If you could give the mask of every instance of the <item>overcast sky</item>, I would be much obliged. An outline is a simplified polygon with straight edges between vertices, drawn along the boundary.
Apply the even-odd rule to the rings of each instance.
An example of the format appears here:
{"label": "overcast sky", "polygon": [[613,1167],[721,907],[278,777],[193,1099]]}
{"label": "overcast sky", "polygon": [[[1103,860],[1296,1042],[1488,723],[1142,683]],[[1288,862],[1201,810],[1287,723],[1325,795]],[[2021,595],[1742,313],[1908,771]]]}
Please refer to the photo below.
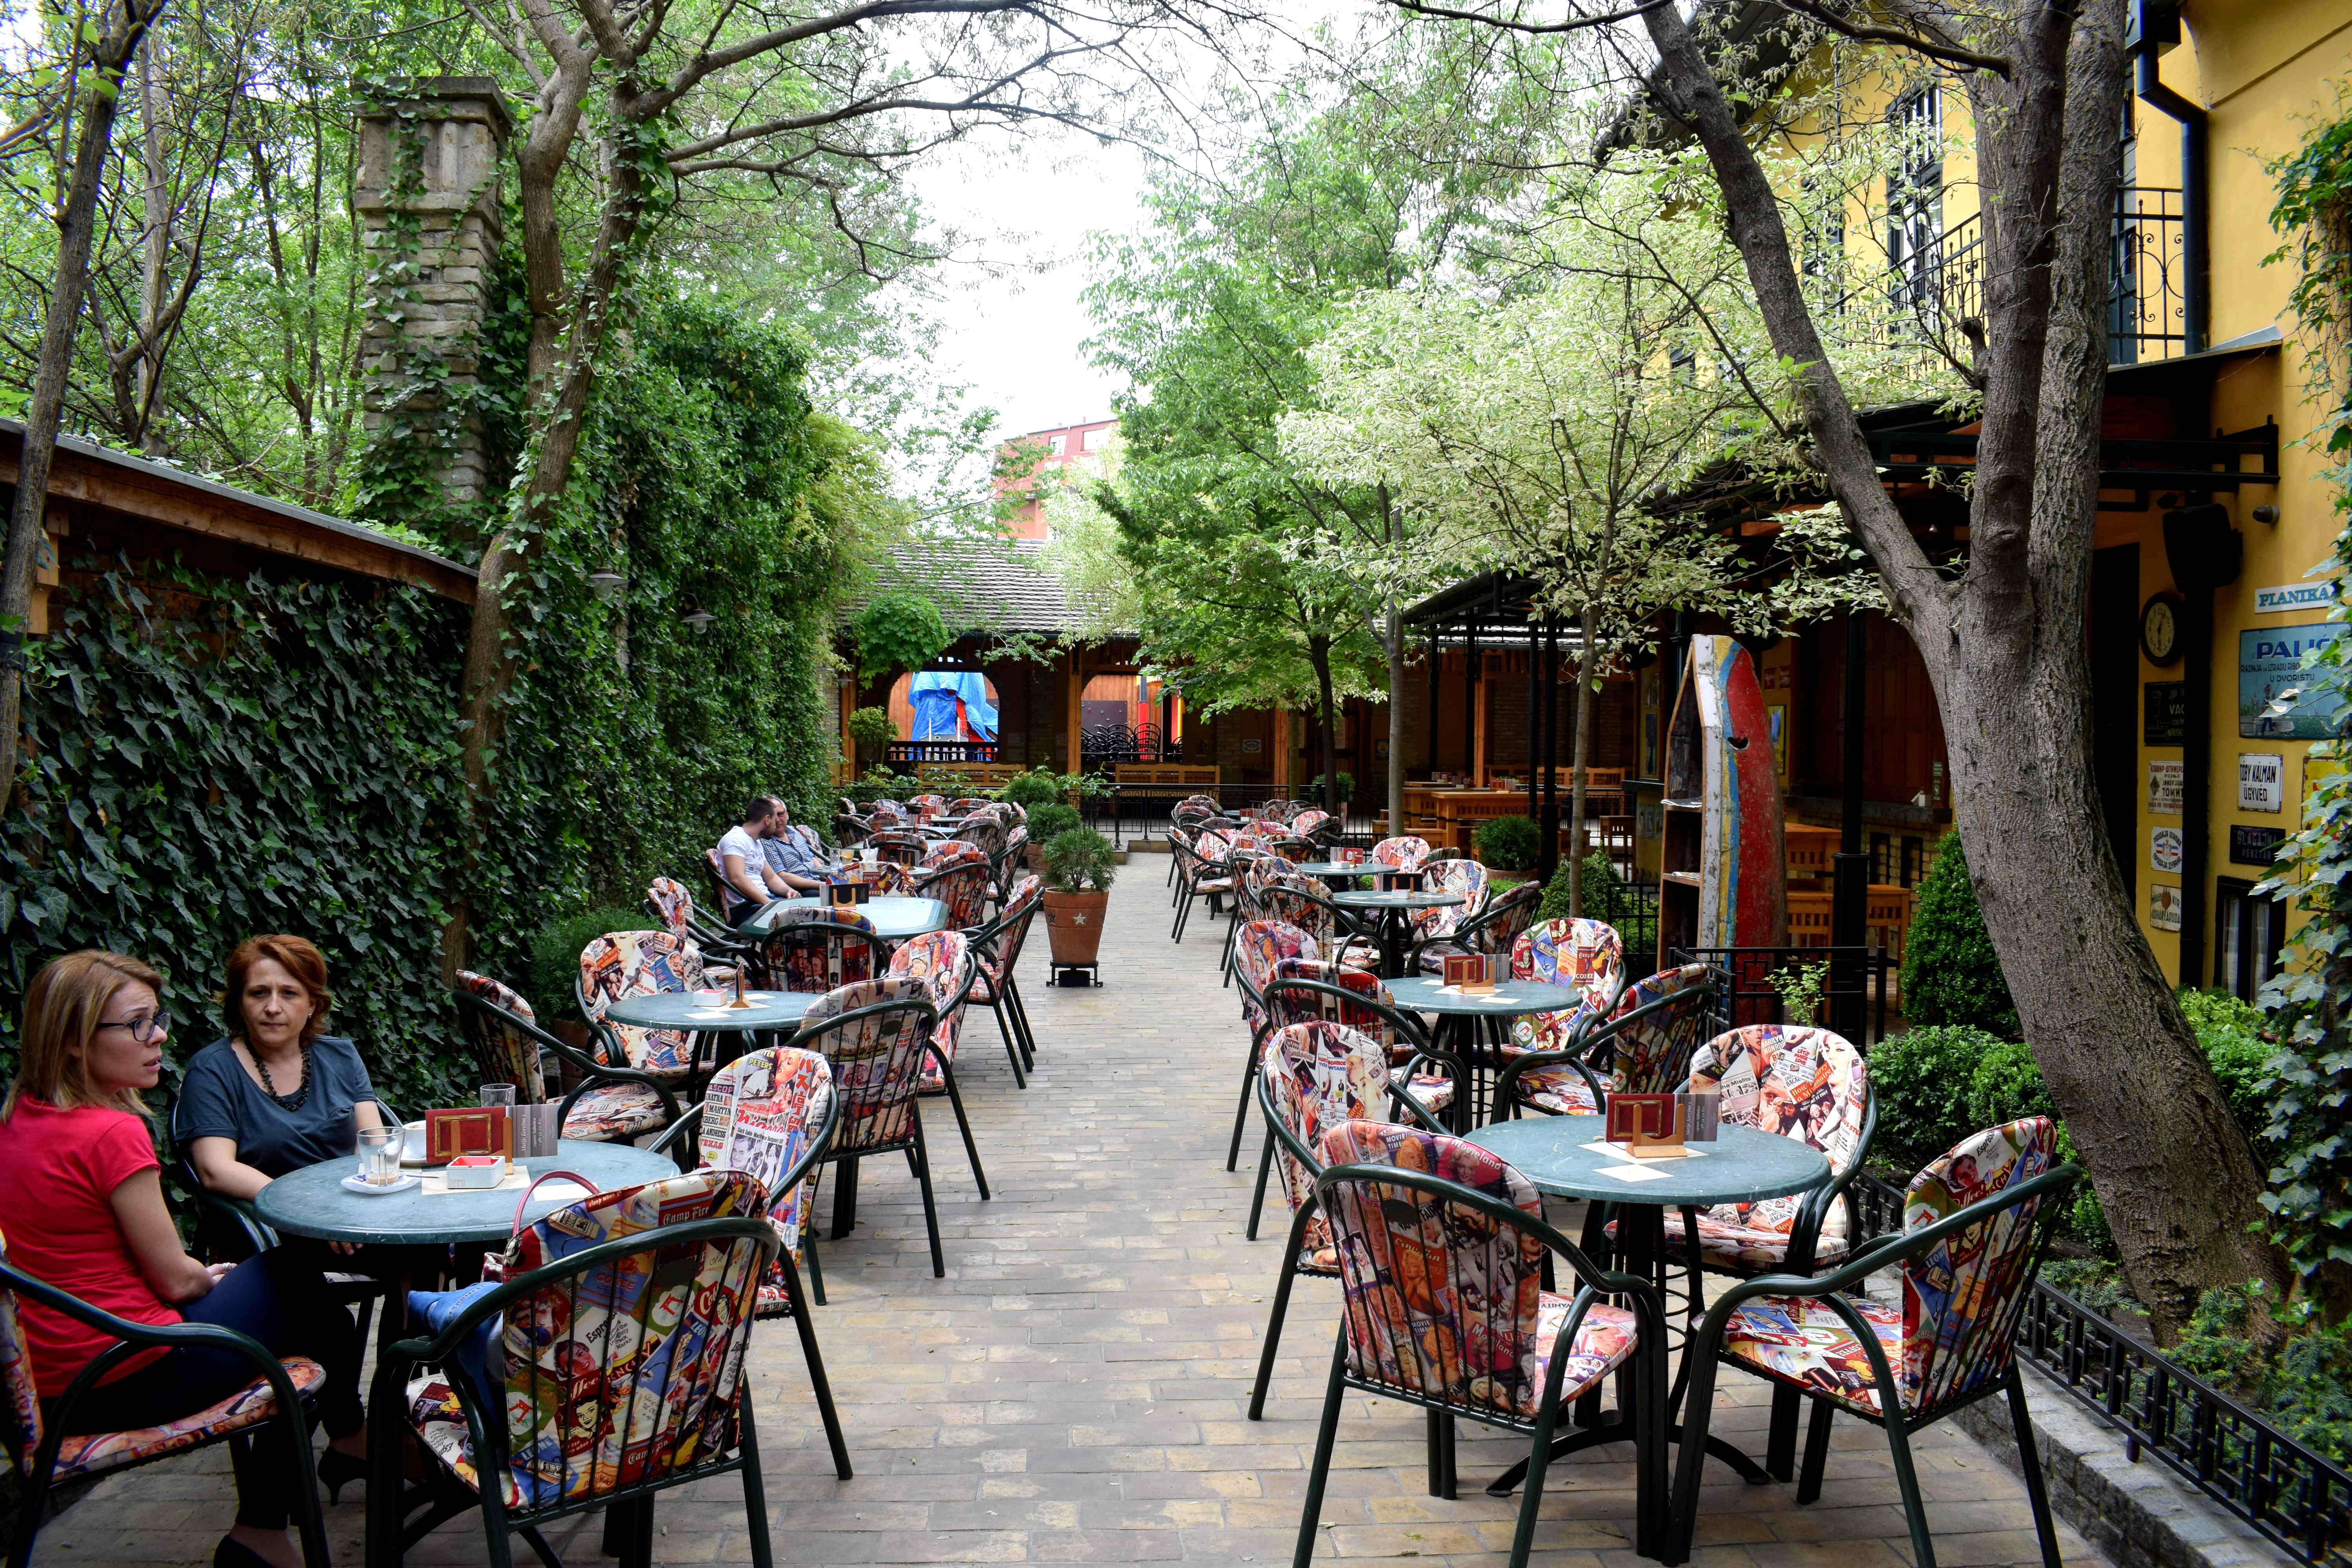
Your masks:
{"label": "overcast sky", "polygon": [[971,142],[920,164],[911,180],[934,224],[966,236],[961,259],[940,268],[935,279],[946,328],[936,366],[941,380],[969,384],[971,404],[996,408],[1003,434],[1016,435],[1106,417],[1123,382],[1091,366],[1081,345],[1091,327],[1079,296],[1086,281],[1085,242],[1088,231],[1122,232],[1135,226],[1144,160],[1131,149],[1066,133],[1026,139],[1016,151]]}

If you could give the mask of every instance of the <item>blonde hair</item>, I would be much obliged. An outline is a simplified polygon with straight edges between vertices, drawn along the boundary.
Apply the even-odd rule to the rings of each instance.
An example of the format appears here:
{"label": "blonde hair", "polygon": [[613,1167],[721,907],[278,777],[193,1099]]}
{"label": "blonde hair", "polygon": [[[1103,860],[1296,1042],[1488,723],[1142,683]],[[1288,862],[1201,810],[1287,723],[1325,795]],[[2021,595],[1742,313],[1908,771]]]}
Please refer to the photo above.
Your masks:
{"label": "blonde hair", "polygon": [[19,1100],[26,1096],[66,1110],[104,1106],[147,1117],[149,1111],[137,1089],[125,1088],[103,1095],[93,1089],[87,1077],[87,1051],[114,995],[128,984],[147,985],[161,1002],[164,980],[157,971],[135,959],[106,950],[77,951],[51,961],[38,972],[25,994],[17,1072],[0,1112],[0,1120],[12,1115]]}

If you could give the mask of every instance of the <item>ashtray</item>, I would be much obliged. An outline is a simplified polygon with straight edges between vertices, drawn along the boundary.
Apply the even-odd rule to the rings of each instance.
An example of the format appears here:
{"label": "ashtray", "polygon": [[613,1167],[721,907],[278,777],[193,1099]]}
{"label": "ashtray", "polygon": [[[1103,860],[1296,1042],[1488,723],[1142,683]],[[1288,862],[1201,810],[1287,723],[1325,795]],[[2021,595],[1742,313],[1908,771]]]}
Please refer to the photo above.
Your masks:
{"label": "ashtray", "polygon": [[340,1183],[344,1189],[365,1195],[375,1196],[393,1194],[417,1186],[421,1178],[414,1174],[403,1174],[396,1182],[381,1184],[371,1183],[357,1175],[347,1176]]}
{"label": "ashtray", "polygon": [[480,1190],[496,1188],[504,1181],[507,1172],[507,1160],[501,1155],[463,1155],[453,1159],[444,1169],[445,1186],[449,1190]]}

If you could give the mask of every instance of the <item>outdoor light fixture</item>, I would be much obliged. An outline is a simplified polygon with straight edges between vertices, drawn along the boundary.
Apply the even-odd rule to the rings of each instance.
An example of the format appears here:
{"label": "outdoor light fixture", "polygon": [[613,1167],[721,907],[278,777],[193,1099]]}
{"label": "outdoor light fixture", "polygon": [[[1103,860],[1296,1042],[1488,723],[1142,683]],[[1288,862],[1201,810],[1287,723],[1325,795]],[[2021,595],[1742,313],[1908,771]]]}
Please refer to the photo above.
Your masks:
{"label": "outdoor light fixture", "polygon": [[698,635],[706,633],[717,617],[698,605],[690,607],[680,618]]}
{"label": "outdoor light fixture", "polygon": [[588,574],[586,581],[597,599],[610,602],[626,586],[627,579],[623,574],[607,569],[600,569]]}

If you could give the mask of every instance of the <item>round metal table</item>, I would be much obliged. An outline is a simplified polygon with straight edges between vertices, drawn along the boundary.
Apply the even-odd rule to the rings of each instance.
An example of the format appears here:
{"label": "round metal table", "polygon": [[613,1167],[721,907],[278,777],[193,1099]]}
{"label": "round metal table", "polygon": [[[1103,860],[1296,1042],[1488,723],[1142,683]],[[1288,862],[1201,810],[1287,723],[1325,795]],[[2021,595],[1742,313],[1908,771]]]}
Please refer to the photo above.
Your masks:
{"label": "round metal table", "polygon": [[[379,1320],[376,1367],[366,1403],[370,1449],[363,1562],[374,1568],[397,1568],[406,1488],[401,1473],[408,1363],[391,1348],[411,1332],[408,1296],[412,1270],[442,1271],[448,1244],[499,1242],[512,1234],[519,1194],[495,1189],[426,1195],[420,1186],[387,1195],[367,1196],[341,1187],[342,1178],[356,1172],[356,1160],[338,1158],[273,1179],[253,1200],[261,1220],[282,1233],[325,1240],[392,1247],[400,1250],[372,1255],[372,1269],[387,1288]],[[550,1170],[572,1171],[608,1192],[676,1175],[678,1168],[671,1157],[622,1143],[562,1140],[556,1154],[519,1161],[533,1176]],[[526,1224],[578,1200],[576,1195],[537,1198],[525,1212]]]}
{"label": "round metal table", "polygon": [[1410,929],[1410,914],[1424,910],[1457,906],[1466,901],[1462,895],[1399,890],[1395,891],[1334,891],[1330,901],[1339,909],[1371,912],[1380,916],[1376,937],[1381,954],[1381,974],[1385,980],[1403,977],[1403,950]]}
{"label": "round metal table", "polygon": [[749,1007],[734,1008],[732,990],[650,994],[623,997],[607,1004],[603,1016],[610,1022],[637,1027],[714,1033],[769,1030],[795,1026],[822,994],[747,989],[744,994]]}
{"label": "round metal table", "polygon": [[1295,867],[1297,871],[1311,878],[1328,882],[1351,881],[1391,869],[1376,863],[1356,864],[1335,861],[1302,862]]}
{"label": "round metal table", "polygon": [[[1685,1236],[1696,1240],[1696,1211],[1720,1204],[1755,1201],[1808,1192],[1831,1179],[1831,1166],[1823,1153],[1794,1139],[1727,1123],[1715,1142],[1690,1144],[1685,1157],[1638,1159],[1605,1146],[1605,1118],[1534,1116],[1479,1128],[1467,1140],[1503,1158],[1547,1195],[1599,1202],[1615,1207],[1617,1268],[1637,1278],[1652,1278],[1664,1245],[1664,1212],[1669,1206],[1683,1210]],[[1552,1458],[1595,1445],[1633,1440],[1622,1409],[1613,1415],[1554,1443]],[[1769,1479],[1747,1455],[1720,1436],[1709,1436],[1706,1449],[1753,1485]],[[1490,1495],[1507,1495],[1525,1477],[1524,1460],[1488,1484]],[[1669,1410],[1678,1405],[1685,1377],[1678,1372],[1669,1396]],[[1670,1428],[1669,1440],[1680,1440],[1680,1427]]]}
{"label": "round metal table", "polygon": [[[949,911],[943,902],[934,899],[903,896],[876,896],[855,909],[873,925],[877,933],[887,941],[900,941],[946,928]],[[824,908],[824,900],[812,897],[773,901],[736,929],[747,936],[763,936],[772,932],[784,910]]]}
{"label": "round metal table", "polygon": [[1397,1006],[1416,1013],[1438,1015],[1437,1043],[1454,1051],[1473,1072],[1466,1125],[1475,1126],[1486,1121],[1486,1073],[1504,1066],[1499,1039],[1484,1038],[1479,1020],[1503,1021],[1529,1014],[1573,1011],[1586,1004],[1584,994],[1573,988],[1530,979],[1500,981],[1489,991],[1465,991],[1447,987],[1440,977],[1423,975],[1401,977],[1386,983]]}

